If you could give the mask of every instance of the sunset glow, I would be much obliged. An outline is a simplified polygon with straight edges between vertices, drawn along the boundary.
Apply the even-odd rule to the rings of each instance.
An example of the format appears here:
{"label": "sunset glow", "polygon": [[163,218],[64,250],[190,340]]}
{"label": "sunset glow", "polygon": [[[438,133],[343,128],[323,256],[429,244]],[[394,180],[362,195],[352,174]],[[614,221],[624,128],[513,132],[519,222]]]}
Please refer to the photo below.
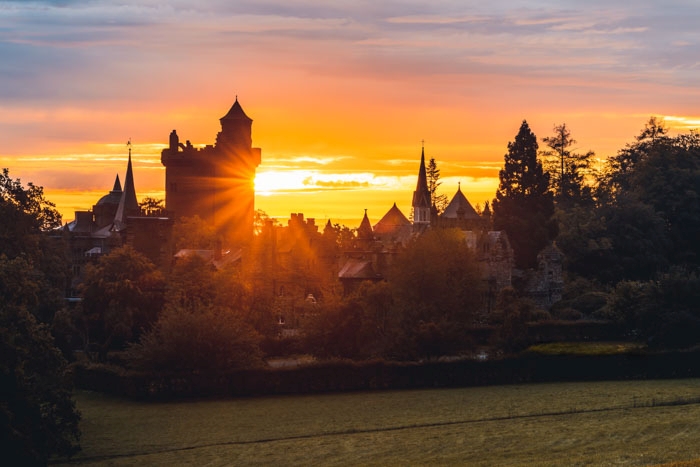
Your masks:
{"label": "sunset glow", "polygon": [[279,219],[297,211],[321,219],[359,219],[366,207],[374,223],[395,203],[408,215],[423,139],[427,158],[435,157],[442,172],[442,192],[451,197],[459,183],[473,205],[493,198],[507,145],[525,117],[538,138],[550,135],[554,125],[566,122],[582,151],[593,150],[603,159],[634,139],[651,115],[662,117],[675,132],[700,127],[697,47],[700,42],[695,20],[700,14],[700,6],[679,2],[630,4],[626,2],[558,3],[530,0],[513,6],[479,2],[411,2],[391,4],[330,4],[307,2],[183,2],[127,1],[59,2],[47,1],[4,1],[0,7],[0,42],[4,50],[0,76],[0,166],[10,168],[10,176],[43,186],[66,220],[73,219],[73,211],[87,209],[112,187],[116,173],[123,177],[126,165],[126,140],[132,138],[135,181],[138,197],[164,197],[164,172],[159,155],[173,129],[197,147],[215,143],[219,120],[237,97],[253,121],[253,146],[263,149],[256,179],[256,207]]}

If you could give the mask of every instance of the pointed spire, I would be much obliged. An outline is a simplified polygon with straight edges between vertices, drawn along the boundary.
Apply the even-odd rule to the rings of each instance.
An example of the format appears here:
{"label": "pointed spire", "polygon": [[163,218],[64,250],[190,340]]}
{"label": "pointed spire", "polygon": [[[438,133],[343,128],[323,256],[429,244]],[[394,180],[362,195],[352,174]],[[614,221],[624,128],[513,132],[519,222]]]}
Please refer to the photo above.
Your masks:
{"label": "pointed spire", "polygon": [[365,213],[357,232],[357,238],[365,240],[372,239],[373,237],[373,230],[370,222],[367,215],[367,209],[365,209]]}
{"label": "pointed spire", "polygon": [[133,175],[131,156],[131,140],[126,144],[129,148],[127,170],[125,178],[124,187],[118,208],[115,217],[114,222],[115,230],[121,230],[125,225],[127,215],[134,215],[138,213],[139,209],[138,202],[136,196]]}
{"label": "pointed spire", "polygon": [[430,192],[428,189],[425,163],[424,144],[421,151],[421,158],[416,189],[413,194],[413,200],[412,204],[413,212],[413,221],[415,229],[419,231],[430,225],[432,215],[431,214],[431,199]]}
{"label": "pointed spire", "polygon": [[430,207],[430,195],[427,184],[427,179],[425,163],[424,146],[421,152],[421,158],[416,189],[414,192],[412,205],[414,208],[419,207]]}
{"label": "pointed spire", "polygon": [[118,193],[122,192],[122,189],[118,173],[116,176],[114,185],[112,191],[114,193]]}
{"label": "pointed spire", "polygon": [[324,228],[324,234],[327,231],[331,231],[333,228],[332,224],[330,219],[328,219],[326,224]]}
{"label": "pointed spire", "polygon": [[221,121],[226,120],[245,120],[251,122],[253,121],[246,115],[237,99],[237,95],[234,103],[226,115],[220,119]]}

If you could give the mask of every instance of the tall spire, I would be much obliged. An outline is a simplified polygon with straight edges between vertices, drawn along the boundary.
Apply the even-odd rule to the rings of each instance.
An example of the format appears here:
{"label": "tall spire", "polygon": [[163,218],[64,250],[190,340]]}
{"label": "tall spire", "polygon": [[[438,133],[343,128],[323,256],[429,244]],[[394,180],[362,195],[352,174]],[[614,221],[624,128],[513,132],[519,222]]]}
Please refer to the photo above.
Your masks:
{"label": "tall spire", "polygon": [[426,225],[430,224],[431,212],[431,200],[430,193],[428,189],[425,162],[424,145],[421,151],[421,158],[416,189],[413,194],[413,200],[412,204],[413,210],[413,217],[414,225],[421,224]]}
{"label": "tall spire", "polygon": [[127,215],[136,215],[139,210],[138,202],[136,196],[133,175],[131,156],[131,140],[130,138],[127,144],[128,148],[128,161],[126,174],[121,199],[116,213],[114,222],[115,230],[120,230],[125,226]]}

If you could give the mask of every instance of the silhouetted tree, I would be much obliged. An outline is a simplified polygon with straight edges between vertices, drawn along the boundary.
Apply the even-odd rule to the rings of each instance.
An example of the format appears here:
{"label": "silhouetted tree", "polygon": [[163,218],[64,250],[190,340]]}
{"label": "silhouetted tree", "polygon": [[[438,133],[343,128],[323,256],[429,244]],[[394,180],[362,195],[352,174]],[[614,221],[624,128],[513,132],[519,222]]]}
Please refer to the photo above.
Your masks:
{"label": "silhouetted tree", "polygon": [[39,324],[28,309],[37,305],[37,285],[34,281],[32,266],[22,258],[10,260],[0,254],[0,450],[4,462],[8,465],[45,465],[51,455],[70,456],[79,450],[79,415],[72,400],[72,382],[66,371],[66,361],[55,346],[47,327]]}
{"label": "silhouetted tree", "polygon": [[442,213],[448,205],[448,200],[446,195],[438,193],[438,189],[442,182],[440,181],[440,170],[437,165],[436,159],[431,157],[426,168],[426,173],[428,189],[431,199],[431,205],[434,206],[438,214]]}
{"label": "silhouetted tree", "polygon": [[10,179],[8,168],[3,170],[0,179],[0,254],[12,259],[21,256],[27,259],[34,271],[34,281],[37,286],[36,292],[39,297],[34,306],[28,310],[44,323],[50,323],[54,315],[63,305],[63,292],[68,279],[68,269],[64,246],[60,235],[51,235],[53,229],[61,226],[61,216],[55,209],[55,205],[44,198],[43,189],[29,182],[25,188],[19,179]]}
{"label": "silhouetted tree", "polygon": [[98,264],[86,266],[85,282],[81,285],[83,299],[80,317],[80,327],[83,332],[83,340],[87,351],[97,346],[98,356],[102,361],[109,350],[122,347],[127,341],[137,339],[142,331],[149,328],[156,319],[163,305],[164,280],[161,274],[147,258],[127,245],[99,258]]}
{"label": "silhouetted tree", "polygon": [[56,347],[46,325],[38,323],[36,317],[49,323],[62,304],[61,293],[67,275],[60,241],[49,238],[46,232],[60,225],[60,216],[52,204],[44,199],[42,188],[29,183],[26,188],[17,180],[11,180],[8,169],[3,169],[0,179],[0,450],[4,463],[11,465],[45,465],[50,457],[56,455],[71,455],[79,449],[78,413],[71,398],[72,384],[66,373],[66,361]]}
{"label": "silhouetted tree", "polygon": [[262,353],[259,346],[260,336],[240,314],[220,307],[196,304],[189,307],[169,307],[163,312],[154,326],[141,337],[138,343],[131,344],[127,352],[130,363],[134,368],[151,371],[175,371],[193,373],[210,371],[223,372],[238,369],[262,366]]}
{"label": "silhouetted tree", "polygon": [[[446,353],[467,348],[472,344],[464,340],[465,330],[473,326],[483,303],[482,298],[484,286],[473,251],[469,248],[460,229],[433,229],[413,240],[397,257],[391,271],[390,282],[395,302],[401,317],[400,344],[397,354],[404,357],[433,356],[436,350],[432,343],[431,333],[436,330],[441,332],[443,342],[440,351]],[[426,332],[415,334],[419,328]],[[434,327],[426,323],[434,323]]]}
{"label": "silhouetted tree", "polygon": [[165,212],[164,200],[150,197],[145,197],[138,205],[143,215],[153,217],[163,216]]}
{"label": "silhouetted tree", "polygon": [[554,211],[553,196],[549,188],[549,175],[543,171],[542,165],[537,158],[538,144],[535,136],[530,129],[526,121],[523,121],[515,140],[509,143],[504,166],[499,173],[500,184],[492,205],[494,229],[506,231],[514,252],[516,266],[520,268],[535,267],[537,253],[556,235],[556,226],[552,218]]}
{"label": "silhouetted tree", "polygon": [[591,168],[591,160],[594,156],[594,152],[578,153],[573,151],[572,146],[577,143],[571,136],[570,132],[565,123],[554,127],[554,135],[542,139],[549,149],[541,153],[545,159],[547,171],[550,175],[550,185],[555,194],[555,200],[560,204],[566,205],[591,200],[591,191],[586,182],[586,177]]}

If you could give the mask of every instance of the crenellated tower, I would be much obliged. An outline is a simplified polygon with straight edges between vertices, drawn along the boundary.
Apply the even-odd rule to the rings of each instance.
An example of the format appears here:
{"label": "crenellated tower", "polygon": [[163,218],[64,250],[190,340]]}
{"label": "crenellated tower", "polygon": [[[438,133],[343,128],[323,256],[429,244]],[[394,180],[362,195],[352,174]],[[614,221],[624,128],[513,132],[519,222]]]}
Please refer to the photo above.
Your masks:
{"label": "crenellated tower", "polygon": [[214,226],[225,245],[243,245],[252,238],[254,211],[254,183],[255,171],[261,161],[261,149],[252,147],[252,120],[246,115],[236,97],[235,102],[226,115],[220,119],[221,130],[217,135],[215,145],[208,145],[202,148],[196,148],[188,141],[181,143],[175,129],[170,133],[169,147],[162,151],[161,160],[166,169],[166,209],[175,217],[191,217],[196,215]]}

